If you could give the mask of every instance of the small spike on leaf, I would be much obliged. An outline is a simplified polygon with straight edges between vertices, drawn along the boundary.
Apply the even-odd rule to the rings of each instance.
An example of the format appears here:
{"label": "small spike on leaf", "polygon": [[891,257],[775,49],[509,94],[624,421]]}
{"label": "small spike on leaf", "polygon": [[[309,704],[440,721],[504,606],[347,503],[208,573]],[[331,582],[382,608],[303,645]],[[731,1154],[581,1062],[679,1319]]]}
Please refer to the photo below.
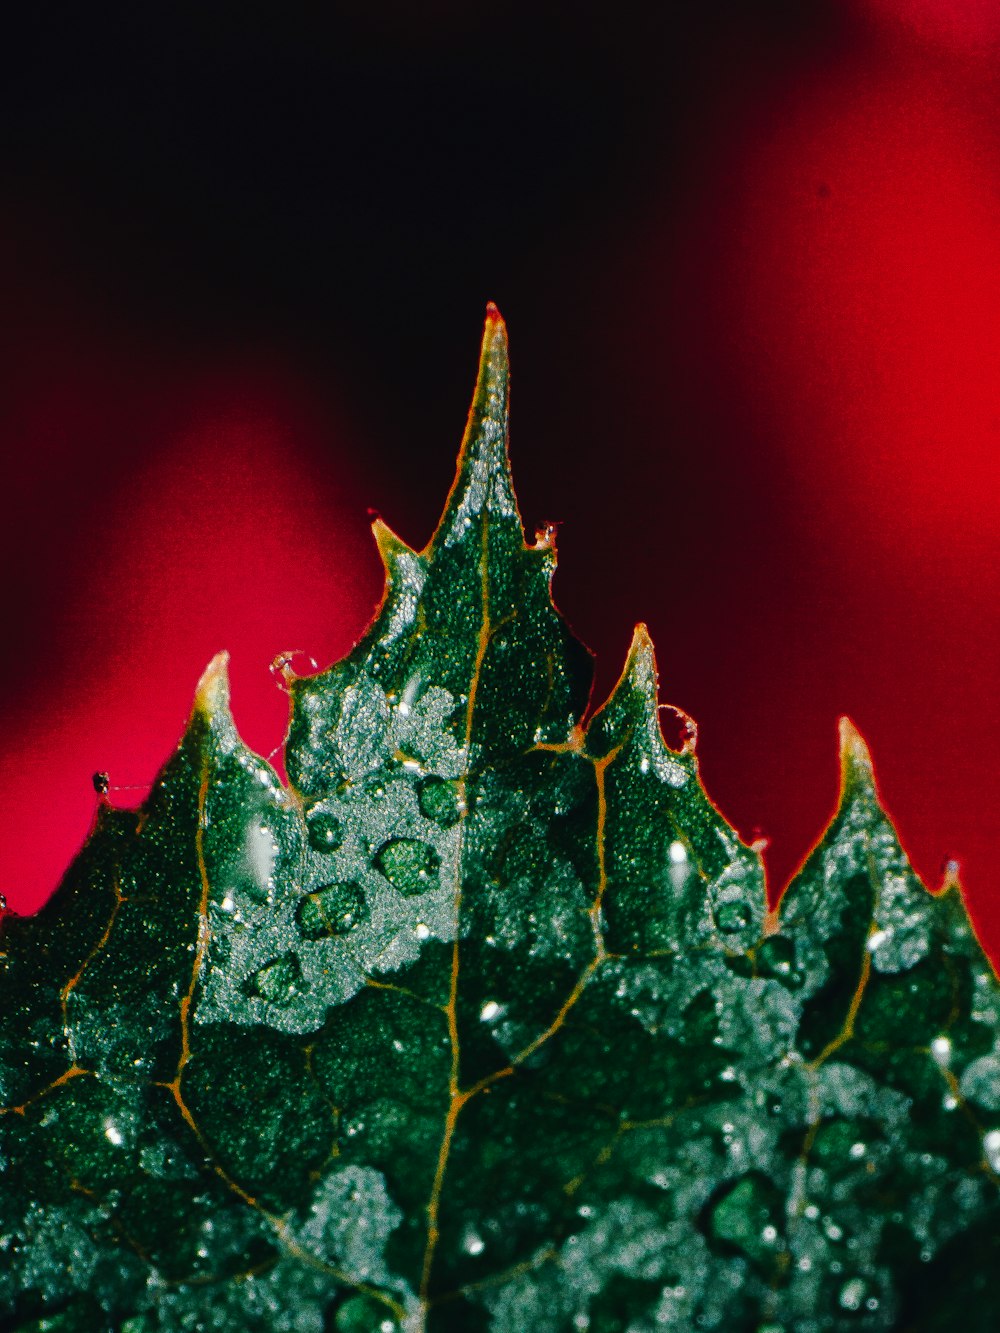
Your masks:
{"label": "small spike on leaf", "polygon": [[196,692],[194,705],[195,709],[211,717],[229,708],[230,691],[228,670],[229,652],[221,651],[209,663],[199,681]]}
{"label": "small spike on leaf", "polygon": [[507,461],[508,362],[505,325],[491,305],[457,475],[432,541],[414,552],[377,519],[373,532],[387,570],[385,596],[366,634],[342,662],[305,677],[277,658],[291,701],[286,787],[240,740],[230,714],[226,653],[207,667],[183,738],[139,813],[101,805],[93,834],[49,905],[33,919],[3,917],[0,964],[0,1325],[17,1333],[333,1330],[337,1333],[567,1333],[842,1331],[1000,1326],[1000,1291],[993,1277],[1000,1226],[1000,989],[956,891],[932,897],[914,875],[879,799],[865,741],[841,719],[842,803],[777,908],[767,911],[759,850],[744,845],[705,793],[691,743],[678,754],[663,741],[654,650],[645,625],[637,626],[622,676],[601,708],[587,715],[593,664],[552,603],[553,540],[525,544]]}
{"label": "small spike on leaf", "polygon": [[873,782],[874,773],[871,755],[867,744],[851,720],[844,715],[839,721],[839,732],[841,761],[846,783],[848,774],[853,774]]}

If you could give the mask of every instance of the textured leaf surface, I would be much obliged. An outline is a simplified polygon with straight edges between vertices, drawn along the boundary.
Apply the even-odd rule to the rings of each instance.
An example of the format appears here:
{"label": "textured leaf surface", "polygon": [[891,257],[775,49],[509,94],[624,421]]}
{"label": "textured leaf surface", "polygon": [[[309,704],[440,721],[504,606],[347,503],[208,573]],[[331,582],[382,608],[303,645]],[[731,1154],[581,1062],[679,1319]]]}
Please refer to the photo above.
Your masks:
{"label": "textured leaf surface", "polygon": [[551,604],[552,534],[526,546],[506,463],[507,363],[504,326],[492,310],[455,484],[432,542],[419,553],[376,524],[387,579],[384,605],[350,657],[316,677],[289,677],[293,709],[286,754],[290,788],[240,741],[229,712],[224,658],[205,673],[186,734],[140,812],[101,808],[95,832],[53,900],[36,918],[4,920],[0,990],[0,1321],[21,1330],[507,1331],[785,1330],[997,1328],[1000,1311],[992,1273],[1000,1251],[1000,992],[955,888],[934,897],[915,879],[878,799],[864,742],[843,722],[840,811],[775,913],[767,914],[761,865],[705,796],[691,740],[677,753],[661,738],[653,647],[640,628],[612,698],[584,724],[591,662]]}

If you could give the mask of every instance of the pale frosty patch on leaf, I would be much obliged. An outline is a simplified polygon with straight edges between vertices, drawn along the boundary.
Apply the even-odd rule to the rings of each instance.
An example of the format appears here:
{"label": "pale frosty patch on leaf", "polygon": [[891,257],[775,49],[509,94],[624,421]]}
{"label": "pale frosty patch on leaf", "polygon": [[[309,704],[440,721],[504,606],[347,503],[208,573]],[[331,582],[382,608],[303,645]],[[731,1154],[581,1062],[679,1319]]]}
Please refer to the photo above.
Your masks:
{"label": "pale frosty patch on leaf", "polygon": [[383,1175],[372,1168],[350,1166],[331,1171],[317,1188],[304,1221],[290,1226],[289,1231],[299,1245],[317,1258],[338,1268],[353,1282],[397,1284],[385,1260],[385,1246],[403,1218],[402,1211],[390,1196]]}

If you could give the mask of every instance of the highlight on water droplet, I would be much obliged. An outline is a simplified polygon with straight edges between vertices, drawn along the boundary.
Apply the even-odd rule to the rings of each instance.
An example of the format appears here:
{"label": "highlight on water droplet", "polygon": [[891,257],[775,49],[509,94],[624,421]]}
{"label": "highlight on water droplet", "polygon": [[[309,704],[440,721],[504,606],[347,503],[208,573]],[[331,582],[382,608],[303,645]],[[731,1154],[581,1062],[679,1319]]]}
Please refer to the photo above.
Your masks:
{"label": "highlight on water droplet", "polygon": [[942,1035],[933,1039],[930,1045],[931,1052],[934,1059],[938,1065],[944,1067],[948,1065],[951,1053],[951,1043],[948,1037]]}
{"label": "highlight on water droplet", "polygon": [[266,826],[251,822],[246,828],[245,837],[245,860],[251,882],[248,886],[252,896],[262,900],[267,898],[272,887],[275,865],[280,848],[271,829]]}
{"label": "highlight on water droplet", "polygon": [[840,1306],[847,1310],[856,1310],[860,1309],[867,1291],[866,1283],[860,1278],[855,1277],[848,1280],[841,1289],[839,1299]]}
{"label": "highlight on water droplet", "polygon": [[470,1226],[466,1228],[463,1238],[462,1245],[465,1252],[475,1257],[481,1255],[485,1249],[485,1243],[483,1239],[475,1229]]}
{"label": "highlight on water droplet", "polygon": [[688,852],[684,843],[678,840],[670,842],[669,851],[670,862],[676,865],[685,864],[688,860]]}
{"label": "highlight on water droplet", "polygon": [[503,1012],[501,1005],[494,1000],[489,1000],[483,1004],[480,1013],[480,1020],[484,1022],[490,1023],[496,1020]]}

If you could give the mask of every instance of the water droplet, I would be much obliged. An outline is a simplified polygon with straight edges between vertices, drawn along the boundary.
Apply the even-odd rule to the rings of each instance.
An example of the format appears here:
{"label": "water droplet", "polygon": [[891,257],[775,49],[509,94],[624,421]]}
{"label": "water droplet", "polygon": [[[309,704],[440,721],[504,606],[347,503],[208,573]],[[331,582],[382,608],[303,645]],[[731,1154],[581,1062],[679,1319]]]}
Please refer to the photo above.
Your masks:
{"label": "water droplet", "polygon": [[430,929],[424,922],[418,922],[414,928],[414,932],[417,938],[421,940],[426,940],[430,935]]}
{"label": "water droplet", "polygon": [[343,832],[340,820],[327,811],[310,812],[307,818],[308,841],[311,847],[320,852],[333,852],[341,846],[343,838]]}
{"label": "water droplet", "polygon": [[228,892],[223,898],[220,905],[222,911],[229,913],[233,913],[235,906],[235,902],[232,896]]}
{"label": "water droplet", "polygon": [[273,1004],[280,1005],[290,1002],[301,979],[301,969],[297,956],[290,952],[265,964],[247,983],[248,992]]}
{"label": "water droplet", "polygon": [[859,1310],[863,1301],[867,1288],[865,1282],[860,1278],[852,1278],[845,1283],[840,1292],[839,1301],[842,1308],[849,1310]]}
{"label": "water droplet", "polygon": [[418,804],[423,815],[443,827],[451,827],[461,818],[458,784],[452,781],[438,777],[427,777],[418,786]]}
{"label": "water droplet", "polygon": [[741,930],[750,922],[751,914],[749,907],[740,901],[731,901],[722,904],[715,909],[715,921],[719,930],[725,933],[733,933]]}
{"label": "water droplet", "polygon": [[789,989],[794,989],[801,985],[802,977],[796,966],[795,944],[786,935],[774,935],[765,939],[757,951],[757,967],[759,974],[775,978]]}
{"label": "water droplet", "polygon": [[948,1037],[942,1035],[933,1039],[930,1045],[931,1052],[934,1059],[940,1066],[944,1067],[949,1063],[951,1052],[951,1043]]}
{"label": "water droplet", "polygon": [[247,886],[251,896],[259,900],[265,900],[273,883],[274,869],[279,847],[271,830],[265,825],[256,826],[252,824],[247,826],[245,837],[246,863],[252,878]]}
{"label": "water droplet", "polygon": [[502,1008],[495,1000],[489,1000],[483,1006],[480,1013],[480,1021],[491,1023],[502,1013]]}
{"label": "water droplet", "polygon": [[339,1333],[371,1333],[376,1330],[380,1333],[397,1333],[398,1325],[392,1318],[387,1317],[384,1304],[367,1295],[356,1295],[349,1298],[338,1310],[333,1324],[329,1327]]}
{"label": "water droplet", "polygon": [[391,840],[382,846],[374,858],[374,864],[395,888],[407,896],[423,893],[436,885],[441,858],[428,843],[409,838],[400,838]]}
{"label": "water droplet", "polygon": [[650,766],[650,759],[645,755],[640,762],[640,770],[643,774],[648,773]]}
{"label": "water droplet", "polygon": [[953,1093],[949,1093],[944,1096],[942,1103],[944,1109],[948,1111],[956,1109],[959,1103],[957,1098]]}
{"label": "water droplet", "polygon": [[994,1129],[989,1131],[984,1135],[983,1142],[984,1153],[987,1161],[992,1170],[1000,1173],[1000,1130]]}
{"label": "water droplet", "polygon": [[466,1229],[462,1242],[463,1248],[467,1253],[473,1256],[479,1256],[485,1249],[485,1243],[481,1236],[471,1227]]}
{"label": "water droplet", "polygon": [[121,1132],[118,1128],[112,1121],[108,1120],[105,1124],[104,1130],[105,1136],[112,1145],[119,1146],[123,1143],[123,1136]]}
{"label": "water droplet", "polygon": [[685,844],[679,841],[672,841],[669,847],[669,853],[670,861],[674,864],[682,864],[687,862],[688,858],[688,853]]}
{"label": "water droplet", "polygon": [[866,1152],[866,1145],[862,1142],[854,1142],[849,1149],[849,1157],[856,1160],[864,1156]]}
{"label": "water droplet", "polygon": [[102,797],[108,795],[110,784],[110,776],[106,771],[95,772],[92,776],[92,782],[95,793]]}
{"label": "water droplet", "polygon": [[828,1238],[833,1241],[840,1241],[843,1236],[843,1231],[838,1225],[831,1221],[827,1221],[824,1227],[825,1233]]}
{"label": "water droplet", "polygon": [[776,1263],[776,1251],[780,1246],[778,1223],[781,1215],[781,1199],[773,1184],[758,1172],[752,1172],[729,1185],[712,1206],[709,1216],[709,1238],[720,1243],[719,1252],[726,1253],[727,1247],[734,1246],[768,1271]]}
{"label": "water droplet", "polygon": [[875,952],[889,937],[890,931],[878,929],[869,935],[866,943],[866,947],[869,952]]}
{"label": "water droplet", "polygon": [[355,883],[349,882],[329,884],[309,894],[300,901],[296,914],[300,931],[306,938],[314,940],[347,933],[367,918],[368,912],[363,890]]}

